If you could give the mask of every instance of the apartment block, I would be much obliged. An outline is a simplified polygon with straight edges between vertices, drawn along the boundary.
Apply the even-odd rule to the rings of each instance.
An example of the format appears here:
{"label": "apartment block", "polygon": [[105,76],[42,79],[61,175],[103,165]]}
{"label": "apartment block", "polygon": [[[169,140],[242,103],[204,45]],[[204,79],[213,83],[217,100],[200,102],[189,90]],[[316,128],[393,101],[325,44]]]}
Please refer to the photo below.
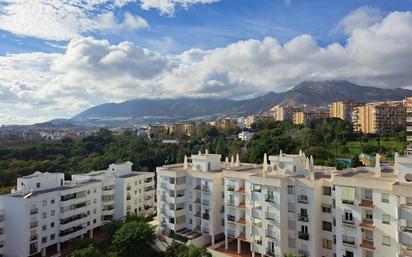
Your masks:
{"label": "apartment block", "polygon": [[347,121],[352,121],[352,114],[354,105],[355,104],[350,101],[338,101],[330,104],[330,117],[333,118],[338,118]]}
{"label": "apartment block", "polygon": [[405,105],[403,101],[394,101],[390,102],[383,102],[369,103],[361,106],[355,107],[353,112],[352,119],[354,130],[360,132],[364,133],[379,134],[392,131],[397,128],[404,128],[406,121],[406,110]]}
{"label": "apartment block", "polygon": [[132,163],[127,162],[120,164],[113,164],[106,170],[77,175],[73,175],[70,181],[64,181],[64,173],[47,173],[35,172],[34,174],[17,179],[17,188],[7,195],[0,196],[0,204],[2,208],[0,214],[0,254],[11,257],[59,255],[62,245],[72,239],[86,236],[92,238],[96,229],[106,222],[114,219],[118,219],[133,213],[149,216],[154,213],[154,174],[145,172],[135,172],[131,170]]}
{"label": "apartment block", "polygon": [[295,112],[299,112],[303,111],[303,108],[301,107],[289,104],[290,105],[277,105],[272,108],[271,107],[271,112],[276,120],[279,121],[284,121],[288,120],[289,121],[293,121],[293,115]]}
{"label": "apartment block", "polygon": [[132,171],[132,162],[126,162],[119,164],[110,164],[107,170],[95,171],[85,174],[73,175],[72,180],[76,181],[86,179],[102,182],[102,222],[105,223],[114,219],[118,219],[131,214],[143,215],[147,217],[153,215],[155,208],[155,192],[154,173],[137,171]]}
{"label": "apartment block", "polygon": [[160,233],[173,237],[177,237],[197,242],[203,245],[209,243],[213,244],[218,236],[222,236],[224,231],[222,222],[223,214],[223,166],[220,160],[221,155],[215,154],[210,154],[206,152],[205,154],[192,155],[190,164],[185,156],[184,164],[167,165],[157,168],[157,191],[158,199],[157,204],[158,212],[157,216],[160,224]]}
{"label": "apartment block", "polygon": [[71,239],[88,234],[91,238],[93,235],[93,230],[101,225],[101,182],[88,181],[84,181],[76,183],[72,182],[64,182],[64,173],[43,173],[37,172],[29,176],[18,178],[17,183],[17,190],[8,195],[1,196],[0,200],[3,206],[4,220],[4,256],[18,257],[23,256],[30,256],[40,253],[42,257],[47,255],[47,250],[51,250],[55,252],[60,252],[60,245]]}
{"label": "apartment block", "polygon": [[406,120],[406,124],[407,138],[406,137],[407,143],[406,152],[407,154],[411,154],[412,152],[412,97],[407,97],[405,101]]}
{"label": "apartment block", "polygon": [[329,112],[321,111],[322,110],[319,110],[315,111],[305,111],[295,112],[293,115],[293,123],[296,124],[301,125],[299,124],[305,125],[305,126],[310,124],[313,121],[319,119],[324,119],[330,117]]}

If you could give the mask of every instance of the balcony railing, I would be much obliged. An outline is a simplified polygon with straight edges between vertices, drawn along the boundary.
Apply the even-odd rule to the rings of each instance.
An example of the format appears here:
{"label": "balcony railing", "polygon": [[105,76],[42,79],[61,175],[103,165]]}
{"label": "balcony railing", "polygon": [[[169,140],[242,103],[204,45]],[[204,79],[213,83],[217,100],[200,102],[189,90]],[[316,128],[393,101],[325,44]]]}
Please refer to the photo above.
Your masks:
{"label": "balcony railing", "polygon": [[38,226],[38,222],[36,221],[32,221],[30,224],[30,228],[33,228]]}
{"label": "balcony railing", "polygon": [[342,238],[342,243],[349,245],[355,245],[355,239],[354,237],[350,237],[350,236],[343,235]]}
{"label": "balcony railing", "polygon": [[265,212],[265,218],[268,220],[275,220],[276,218],[274,213]]}
{"label": "balcony railing", "polygon": [[266,248],[266,255],[268,256],[275,257],[276,255],[276,254],[274,250],[275,249]]}
{"label": "balcony railing", "polygon": [[305,240],[308,241],[309,239],[309,233],[301,232],[301,230],[298,234],[299,239]]}
{"label": "balcony railing", "polygon": [[265,231],[265,236],[273,239],[277,239],[277,238],[274,231],[266,230]]}
{"label": "balcony railing", "polygon": [[245,193],[246,191],[245,192],[245,187],[241,186],[243,187],[239,187],[236,191],[236,192],[241,193]]}
{"label": "balcony railing", "polygon": [[236,235],[236,234],[235,230],[227,230],[227,235],[230,236],[235,237]]}
{"label": "balcony railing", "polygon": [[236,206],[239,208],[246,208],[245,202],[241,202]]}
{"label": "balcony railing", "polygon": [[300,204],[301,203],[307,204],[308,202],[308,197],[305,195],[299,195],[297,200]]}
{"label": "balcony railing", "polygon": [[31,235],[30,237],[30,241],[34,241],[38,239],[38,235],[37,234],[35,235]]}
{"label": "balcony railing", "polygon": [[203,199],[202,201],[202,205],[209,206],[209,200],[205,200]]}
{"label": "balcony railing", "polygon": [[201,186],[200,185],[196,185],[194,189],[197,190],[201,190]]}
{"label": "balcony railing", "polygon": [[209,214],[206,214],[206,213],[202,215],[202,219],[207,220],[209,220],[210,216],[209,218]]}
{"label": "balcony railing", "polygon": [[227,191],[235,191],[235,186],[229,185],[227,187]]}
{"label": "balcony railing", "polygon": [[363,219],[361,223],[360,224],[361,227],[365,229],[374,229],[375,227],[374,222],[373,224],[373,220],[367,219]]}
{"label": "balcony railing", "polygon": [[361,245],[360,243],[360,247],[364,248],[368,250],[375,250],[374,244],[373,240],[365,239],[363,239]]}
{"label": "balcony railing", "polygon": [[35,209],[31,209],[30,212],[31,215],[34,215],[38,213],[38,208],[33,208]]}
{"label": "balcony railing", "polygon": [[374,208],[374,205],[372,199],[362,199],[359,204],[359,206],[366,208]]}
{"label": "balcony railing", "polygon": [[274,196],[267,195],[265,199],[266,202],[276,203],[276,200]]}
{"label": "balcony railing", "polygon": [[203,186],[202,189],[202,191],[207,192],[211,191],[210,190],[208,186]]}
{"label": "balcony railing", "polygon": [[299,214],[298,217],[298,219],[299,221],[308,222],[309,220],[308,216],[306,215]]}

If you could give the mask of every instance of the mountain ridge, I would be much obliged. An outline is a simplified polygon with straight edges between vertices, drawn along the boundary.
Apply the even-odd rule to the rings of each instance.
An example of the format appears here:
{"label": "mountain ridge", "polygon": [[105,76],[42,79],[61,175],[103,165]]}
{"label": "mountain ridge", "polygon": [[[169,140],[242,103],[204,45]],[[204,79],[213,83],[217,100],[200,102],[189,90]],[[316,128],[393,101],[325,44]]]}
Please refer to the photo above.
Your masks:
{"label": "mountain ridge", "polygon": [[271,91],[262,96],[244,100],[238,100],[207,98],[196,98],[184,97],[173,99],[134,99],[119,103],[107,103],[89,108],[70,119],[67,121],[75,124],[104,125],[116,125],[178,122],[181,121],[201,119],[212,119],[222,115],[236,115],[243,116],[253,114],[262,113],[268,110],[277,104],[297,103],[312,106],[319,106],[326,105],[334,101],[347,100],[358,102],[365,102],[395,100],[400,100],[408,96],[412,96],[412,90],[403,89],[401,88],[389,89],[367,86],[362,86],[343,80],[327,80],[325,81],[304,81],[287,91],[278,93]]}

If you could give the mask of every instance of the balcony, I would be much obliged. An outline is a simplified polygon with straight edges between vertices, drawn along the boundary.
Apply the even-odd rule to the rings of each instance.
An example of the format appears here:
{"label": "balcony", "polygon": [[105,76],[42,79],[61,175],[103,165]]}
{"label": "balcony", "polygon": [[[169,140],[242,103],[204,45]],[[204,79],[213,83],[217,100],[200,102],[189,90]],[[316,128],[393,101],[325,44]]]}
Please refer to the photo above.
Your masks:
{"label": "balcony", "polygon": [[196,217],[200,218],[201,217],[201,213],[199,212],[197,212],[193,215]]}
{"label": "balcony", "polygon": [[234,192],[235,190],[235,186],[233,185],[228,185],[227,187],[227,191]]}
{"label": "balcony", "polygon": [[245,202],[241,202],[236,206],[239,208],[246,208]]}
{"label": "balcony", "polygon": [[342,243],[349,246],[355,246],[355,238],[350,236],[347,236],[343,235],[342,238]]}
{"label": "balcony", "polygon": [[299,195],[297,200],[299,203],[308,204],[308,197],[305,195]]}
{"label": "balcony", "polygon": [[243,217],[242,217],[238,219],[237,223],[244,225],[246,224],[246,219]]}
{"label": "balcony", "polygon": [[237,191],[236,189],[236,192],[241,193],[245,193],[246,191],[245,192],[245,187],[239,187]]}
{"label": "balcony", "polygon": [[30,241],[34,241],[38,239],[38,235],[37,234],[35,235],[31,235],[30,237]]}
{"label": "balcony", "polygon": [[167,183],[166,182],[162,182],[160,185],[161,188],[163,189],[167,189]]}
{"label": "balcony", "polygon": [[210,203],[209,200],[207,200],[203,199],[202,201],[202,205],[207,206],[209,206]]}
{"label": "balcony", "polygon": [[194,190],[199,191],[201,190],[201,186],[200,185],[196,185],[194,189]]}
{"label": "balcony", "polygon": [[310,256],[309,252],[305,250],[299,249],[298,253],[300,257],[309,257]]}
{"label": "balcony", "polygon": [[196,199],[194,202],[194,204],[201,204],[201,200],[200,199]]}
{"label": "balcony", "polygon": [[235,220],[235,216],[231,215],[228,215],[227,218],[228,221],[231,222],[235,222],[236,218]]}
{"label": "balcony", "polygon": [[412,206],[409,204],[401,204],[399,210],[399,214],[401,219],[410,220],[412,220]]}
{"label": "balcony", "polygon": [[274,250],[274,249],[267,248],[266,251],[266,255],[268,256],[275,257],[276,255],[276,254]]}
{"label": "balcony", "polygon": [[253,225],[258,228],[262,228],[262,222],[260,221],[256,222],[254,222]]}
{"label": "balcony", "polygon": [[38,214],[38,208],[34,208],[30,210],[30,215],[34,215]]}
{"label": "balcony", "polygon": [[277,239],[277,238],[274,231],[269,230],[265,230],[265,236],[272,239]]}
{"label": "balcony", "polygon": [[238,238],[241,240],[246,240],[246,236],[244,232],[240,232],[242,233],[239,233]]}
{"label": "balcony", "polygon": [[266,195],[265,201],[271,203],[276,203],[277,202],[274,196]]}
{"label": "balcony", "polygon": [[403,244],[408,245],[412,245],[412,227],[401,226],[400,238],[400,242]]}
{"label": "balcony", "polygon": [[208,213],[205,213],[202,215],[202,219],[207,220],[209,220],[210,217]]}
{"label": "balcony", "polygon": [[348,200],[342,200],[342,204],[353,205],[354,205],[354,201]]}
{"label": "balcony", "polygon": [[360,247],[365,249],[367,250],[371,250],[371,251],[375,250],[374,244],[372,240],[364,239],[363,238],[361,245],[360,243]]}
{"label": "balcony", "polygon": [[375,207],[373,203],[372,199],[362,199],[359,204],[359,206],[366,208],[373,208]]}
{"label": "balcony", "polygon": [[401,255],[407,257],[412,257],[412,247],[408,246],[406,246],[402,245],[401,248]]}
{"label": "balcony", "polygon": [[367,219],[363,219],[361,223],[360,224],[361,227],[368,230],[372,230],[376,227],[375,226],[373,222],[373,220]]}
{"label": "balcony", "polygon": [[31,222],[30,223],[30,228],[33,228],[38,226],[38,222],[37,221],[33,221]]}
{"label": "balcony", "polygon": [[274,213],[265,212],[265,219],[270,220],[275,220],[276,218]]}
{"label": "balcony", "polygon": [[305,215],[299,214],[298,216],[298,220],[304,222],[309,222],[309,219],[307,215]]}
{"label": "balcony", "polygon": [[235,205],[234,201],[228,201],[227,200],[226,205],[230,207],[234,207]]}
{"label": "balcony", "polygon": [[236,237],[236,233],[235,230],[227,230],[227,235],[232,237]]}
{"label": "balcony", "polygon": [[153,191],[154,189],[154,187],[152,186],[147,186],[149,187],[145,187],[144,190],[146,192]]}
{"label": "balcony", "polygon": [[202,191],[205,192],[210,192],[210,190],[208,186],[202,186]]}
{"label": "balcony", "polygon": [[302,231],[298,232],[298,238],[304,240],[308,241],[309,239],[309,233],[301,232]]}

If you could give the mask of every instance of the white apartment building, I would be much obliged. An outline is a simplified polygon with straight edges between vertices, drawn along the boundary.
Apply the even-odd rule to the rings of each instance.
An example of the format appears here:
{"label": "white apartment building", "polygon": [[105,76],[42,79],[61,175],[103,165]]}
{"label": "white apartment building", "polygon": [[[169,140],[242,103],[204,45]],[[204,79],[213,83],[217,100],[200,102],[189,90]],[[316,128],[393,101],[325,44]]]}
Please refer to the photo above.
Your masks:
{"label": "white apartment building", "polygon": [[202,154],[200,153],[191,157],[191,163],[189,163],[186,157],[184,164],[167,165],[157,168],[157,188],[158,200],[157,204],[158,212],[157,216],[160,223],[160,233],[171,236],[195,240],[201,244],[214,243],[218,236],[223,236],[224,229],[222,221],[223,215],[223,166],[220,160],[221,155],[208,153]]}
{"label": "white apartment building", "polygon": [[[301,256],[316,257],[365,257],[412,256],[412,157],[402,157],[396,154],[394,167],[381,165],[379,155],[375,167],[361,167],[339,171],[332,167],[315,166],[311,157],[307,158],[303,152],[295,155],[281,153],[276,156],[264,157],[263,165],[240,163],[239,159],[224,162],[220,162],[220,155],[203,154],[192,156],[191,163],[187,157],[183,164],[171,165],[159,167],[157,171],[159,181],[158,188],[160,199],[158,203],[159,212],[158,217],[161,224],[161,232],[167,235],[177,234],[184,238],[194,239],[194,230],[210,237],[212,244],[224,233],[224,244],[226,249],[233,247],[239,253],[250,251],[252,256],[281,256],[285,253],[292,252]],[[221,224],[223,219],[223,229],[214,225]],[[198,241],[204,245],[210,241]]]}
{"label": "white apartment building", "polygon": [[100,206],[101,192],[101,183],[89,181],[64,182],[64,173],[43,173],[37,172],[29,176],[18,178],[17,183],[17,190],[8,195],[1,196],[0,200],[3,206],[4,220],[4,248],[3,252],[4,256],[16,257],[29,256],[41,253],[41,256],[45,256],[48,248],[53,250],[60,253],[60,244],[66,242],[71,239],[88,234],[91,238],[93,235],[93,230],[101,225],[101,210]]}
{"label": "white apartment building", "polygon": [[71,239],[86,236],[93,237],[93,231],[109,220],[122,218],[129,214],[142,214],[148,217],[154,213],[154,173],[132,171],[132,163],[128,162],[120,164],[111,164],[107,170],[78,175],[73,175],[71,181],[64,181],[64,173],[47,173],[35,172],[34,174],[17,179],[17,189],[13,190],[11,194],[0,196],[0,203],[2,207],[0,215],[0,253],[7,257],[17,257],[37,255],[45,256],[49,253],[59,255],[62,244]]}
{"label": "white apartment building", "polygon": [[94,181],[98,181],[102,182],[102,222],[105,223],[113,219],[118,219],[133,214],[143,215],[147,217],[153,215],[155,210],[155,190],[154,173],[148,172],[132,171],[132,162],[126,162],[119,164],[110,164],[107,170],[95,171],[85,174],[75,175],[71,176],[73,181],[86,178]]}

